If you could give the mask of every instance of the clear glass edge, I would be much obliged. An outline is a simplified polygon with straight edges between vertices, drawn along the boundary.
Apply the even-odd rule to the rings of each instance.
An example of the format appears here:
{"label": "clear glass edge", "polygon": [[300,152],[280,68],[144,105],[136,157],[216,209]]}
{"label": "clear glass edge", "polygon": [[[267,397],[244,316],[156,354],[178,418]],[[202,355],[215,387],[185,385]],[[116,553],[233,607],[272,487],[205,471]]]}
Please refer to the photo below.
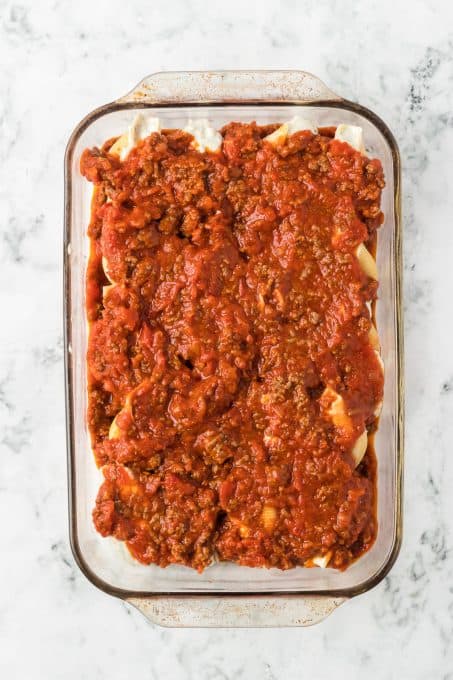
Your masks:
{"label": "clear glass edge", "polygon": [[[397,448],[397,470],[395,507],[397,515],[395,525],[396,529],[392,548],[387,561],[379,572],[354,588],[340,589],[329,591],[305,590],[299,593],[279,591],[274,594],[279,600],[283,597],[297,597],[308,598],[312,596],[333,597],[350,597],[373,587],[386,575],[397,557],[401,543],[402,521],[403,441],[403,348],[401,295],[402,283],[402,272],[401,249],[402,245],[400,191],[400,161],[398,148],[391,132],[376,114],[362,106],[334,96],[333,100],[317,99],[310,101],[286,97],[277,101],[249,99],[242,97],[235,101],[196,101],[197,106],[234,104],[239,106],[249,104],[258,105],[298,104],[324,106],[332,105],[359,113],[377,127],[384,136],[391,150],[394,173],[394,204],[395,224],[394,267],[396,274],[396,329],[398,381]],[[85,562],[78,545],[76,516],[74,511],[76,490],[74,468],[73,403],[71,365],[69,359],[71,336],[70,309],[70,271],[67,247],[70,241],[71,159],[75,143],[80,135],[95,119],[112,111],[142,106],[151,108],[168,102],[128,101],[120,99],[93,111],[76,127],[68,143],[65,159],[65,214],[64,269],[65,371],[69,507],[71,547],[75,558],[82,571],[91,582],[101,589],[122,599],[162,597],[164,593],[129,591],[113,587],[94,574]],[[195,596],[217,598],[245,595],[245,592],[229,592],[175,593],[174,597],[181,600]],[[247,593],[247,597],[262,598],[273,596],[272,592]],[[180,105],[188,105],[186,100]]]}

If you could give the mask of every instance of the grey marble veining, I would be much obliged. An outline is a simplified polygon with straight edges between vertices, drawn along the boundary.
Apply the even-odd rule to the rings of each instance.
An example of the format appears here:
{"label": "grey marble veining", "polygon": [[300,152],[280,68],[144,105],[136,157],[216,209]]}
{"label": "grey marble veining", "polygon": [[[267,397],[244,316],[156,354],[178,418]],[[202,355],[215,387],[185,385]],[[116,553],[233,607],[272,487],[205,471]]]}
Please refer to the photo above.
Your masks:
{"label": "grey marble veining", "polygon": [[[453,478],[453,354],[452,350],[453,242],[453,11],[446,0],[379,1],[301,0],[213,3],[196,0],[171,0],[151,3],[144,0],[0,1],[0,407],[0,516],[1,520],[0,677],[92,680],[136,677],[164,680],[288,679],[341,677],[392,680],[453,680],[453,557],[452,550]],[[345,604],[321,625],[308,629],[268,630],[170,630],[150,627],[136,611],[94,589],[77,570],[68,547],[62,353],[61,270],[64,145],[73,127],[90,110],[126,92],[146,73],[162,69],[195,68],[294,67],[314,72],[339,93],[374,109],[391,127],[400,145],[403,163],[407,403],[405,533],[401,556],[386,580],[374,590]]]}

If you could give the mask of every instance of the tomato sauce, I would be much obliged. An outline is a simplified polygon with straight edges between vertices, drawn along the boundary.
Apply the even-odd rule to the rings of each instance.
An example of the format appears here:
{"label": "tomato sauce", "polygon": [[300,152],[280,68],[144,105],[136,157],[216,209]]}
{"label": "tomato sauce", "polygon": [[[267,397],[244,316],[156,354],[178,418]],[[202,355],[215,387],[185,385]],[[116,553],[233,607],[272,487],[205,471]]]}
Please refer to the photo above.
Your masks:
{"label": "tomato sauce", "polygon": [[[383,392],[382,369],[368,338],[372,320],[366,303],[377,298],[377,283],[363,272],[353,251],[362,241],[373,252],[377,229],[381,224],[380,197],[384,183],[381,165],[333,138],[335,128],[295,133],[277,148],[263,138],[277,127],[230,122],[222,131],[223,143],[220,152],[198,152],[191,146],[192,136],[179,130],[165,130],[142,140],[123,162],[109,152],[113,139],[100,148],[84,151],[80,170],[95,186],[90,227],[91,251],[86,284],[87,311],[90,327],[88,353],[89,424],[96,461],[105,474],[93,514],[96,530],[124,541],[134,558],[163,566],[176,563],[202,570],[216,557],[243,565],[285,568],[312,564],[313,557],[330,553],[330,566],[343,570],[372,545],[376,532],[375,501],[375,459],[371,443],[359,467],[355,467],[350,451],[359,432],[376,428],[375,411]],[[343,398],[352,426],[347,432],[326,416],[324,389],[329,386]]]}

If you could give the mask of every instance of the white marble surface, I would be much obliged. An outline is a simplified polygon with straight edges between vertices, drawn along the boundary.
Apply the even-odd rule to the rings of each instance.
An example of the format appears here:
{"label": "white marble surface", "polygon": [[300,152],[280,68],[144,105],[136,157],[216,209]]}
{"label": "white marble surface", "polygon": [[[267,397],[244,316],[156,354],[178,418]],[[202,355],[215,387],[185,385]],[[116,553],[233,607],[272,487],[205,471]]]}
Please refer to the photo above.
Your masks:
{"label": "white marble surface", "polygon": [[[416,680],[453,678],[453,556],[452,552],[453,478],[453,369],[451,300],[453,292],[453,191],[451,186],[453,147],[453,13],[447,0],[378,1],[312,0],[210,2],[198,0],[151,2],[144,0],[53,0],[0,1],[0,338],[0,525],[1,529],[0,678],[117,680],[125,678],[221,680],[237,678],[276,680],[335,677]],[[389,576],[374,590],[344,605],[321,625],[308,629],[272,630],[172,630],[151,627],[139,614],[95,589],[77,570],[68,545],[62,351],[62,274],[63,152],[69,134],[80,118],[95,107],[121,95],[146,73],[165,68],[302,67],[319,75],[337,92],[375,109],[392,128],[401,146],[404,168],[404,195],[407,409],[405,537],[400,558]]]}

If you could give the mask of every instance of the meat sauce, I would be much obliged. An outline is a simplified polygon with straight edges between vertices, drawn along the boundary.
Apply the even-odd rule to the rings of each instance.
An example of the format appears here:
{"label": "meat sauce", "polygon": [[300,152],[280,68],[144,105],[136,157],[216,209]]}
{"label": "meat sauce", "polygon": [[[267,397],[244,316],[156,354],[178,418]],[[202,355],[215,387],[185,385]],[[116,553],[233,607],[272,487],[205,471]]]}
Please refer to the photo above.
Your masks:
{"label": "meat sauce", "polygon": [[[367,303],[376,299],[377,283],[364,273],[353,251],[362,241],[373,251],[377,228],[381,225],[380,196],[384,183],[381,165],[334,138],[335,128],[298,132],[276,147],[263,138],[278,127],[230,122],[223,130],[221,151],[200,153],[193,148],[191,135],[179,130],[165,130],[142,140],[123,162],[108,152],[114,140],[83,153],[80,171],[95,185],[90,226],[91,253],[87,273],[89,427],[96,459],[105,476],[92,513],[99,533],[125,541],[131,554],[142,563],[166,566],[174,562],[202,571],[215,558],[253,567],[312,566],[313,557],[330,553],[329,565],[342,570],[371,546],[376,534],[375,499],[375,458],[370,438],[364,460],[356,468],[350,450],[363,428],[371,435],[376,426],[375,406],[382,400],[383,378],[380,363],[368,339],[372,321]],[[338,427],[326,416],[325,389],[328,385],[343,398],[353,428]]]}

